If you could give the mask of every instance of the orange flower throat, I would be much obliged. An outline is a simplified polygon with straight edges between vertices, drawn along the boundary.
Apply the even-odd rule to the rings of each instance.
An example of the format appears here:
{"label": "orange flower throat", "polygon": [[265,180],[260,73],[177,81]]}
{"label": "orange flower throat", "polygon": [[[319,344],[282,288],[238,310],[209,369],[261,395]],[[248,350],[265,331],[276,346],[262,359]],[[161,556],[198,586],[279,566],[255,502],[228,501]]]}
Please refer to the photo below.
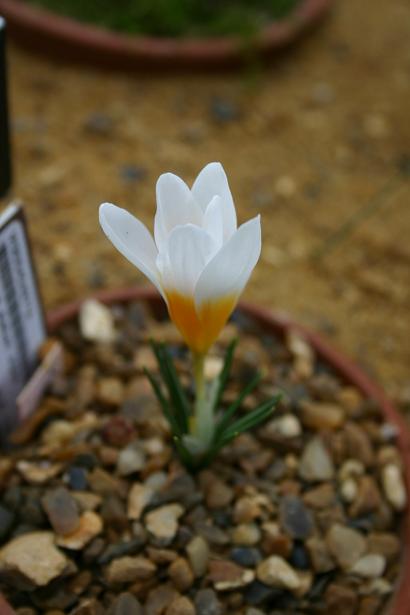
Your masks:
{"label": "orange flower throat", "polygon": [[174,323],[178,328],[186,343],[192,351],[198,354],[204,354],[215,341],[233,310],[236,303],[236,296],[229,296],[223,297],[203,305],[198,313],[196,309],[193,297],[187,297],[175,291],[167,292],[169,314]]}

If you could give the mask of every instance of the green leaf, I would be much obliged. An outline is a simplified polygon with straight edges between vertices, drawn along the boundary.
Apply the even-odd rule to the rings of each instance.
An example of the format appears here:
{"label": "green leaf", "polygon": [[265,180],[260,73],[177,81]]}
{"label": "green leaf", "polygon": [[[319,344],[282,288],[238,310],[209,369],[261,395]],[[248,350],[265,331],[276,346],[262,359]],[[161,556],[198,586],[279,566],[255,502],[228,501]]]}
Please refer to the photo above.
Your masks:
{"label": "green leaf", "polygon": [[189,421],[190,409],[189,404],[178,377],[172,361],[164,345],[151,341],[151,345],[158,362],[161,374],[168,391],[171,403],[174,410],[175,417],[178,422],[181,433],[187,433],[189,429]]}
{"label": "green leaf", "polygon": [[273,398],[265,402],[230,425],[219,437],[219,441],[216,442],[218,446],[222,446],[226,444],[238,435],[252,428],[266,420],[270,416],[282,396],[278,395]]}
{"label": "green leaf", "polygon": [[238,339],[233,339],[229,345],[226,353],[224,365],[218,379],[218,386],[214,402],[214,409],[216,409],[219,405],[225,388],[228,380],[232,365],[234,352],[237,344]]}
{"label": "green leaf", "polygon": [[241,392],[237,398],[228,408],[224,413],[215,430],[216,437],[224,431],[228,426],[232,418],[235,413],[239,408],[244,400],[251,392],[257,385],[260,381],[262,376],[259,371],[250,382],[246,386]]}
{"label": "green leaf", "polygon": [[170,411],[169,404],[162,392],[160,385],[156,379],[148,369],[144,367],[144,372],[148,378],[150,382],[154,392],[162,408],[163,412],[169,423],[171,427],[172,431],[175,436],[181,436],[180,427],[172,412]]}
{"label": "green leaf", "polygon": [[175,447],[182,462],[189,470],[193,470],[195,467],[195,461],[191,454],[186,448],[182,442],[180,437],[174,434],[173,440]]}

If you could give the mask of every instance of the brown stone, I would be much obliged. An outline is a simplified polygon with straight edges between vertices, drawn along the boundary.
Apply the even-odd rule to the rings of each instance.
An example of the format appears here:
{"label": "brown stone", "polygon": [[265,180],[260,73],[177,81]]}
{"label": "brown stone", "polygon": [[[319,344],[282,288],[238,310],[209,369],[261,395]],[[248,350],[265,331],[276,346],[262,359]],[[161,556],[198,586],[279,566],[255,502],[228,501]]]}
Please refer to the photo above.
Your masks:
{"label": "brown stone", "polygon": [[113,602],[108,610],[107,615],[143,615],[143,608],[137,599],[129,592],[124,592],[119,595]]}
{"label": "brown stone", "polygon": [[105,573],[106,579],[109,585],[113,585],[127,583],[132,583],[138,580],[143,580],[148,579],[154,576],[156,572],[156,565],[145,557],[139,556],[132,557],[130,556],[124,556],[113,560],[108,566]]}
{"label": "brown stone", "polygon": [[231,590],[242,587],[252,582],[255,577],[254,571],[249,569],[243,568],[228,560],[211,560],[209,567],[209,578],[217,591]]}
{"label": "brown stone", "polygon": [[289,557],[293,544],[292,539],[286,534],[281,531],[279,525],[274,522],[266,522],[262,524],[262,538],[260,545],[263,551],[267,555],[277,555],[286,559]]}
{"label": "brown stone", "polygon": [[62,464],[45,461],[38,462],[21,460],[15,465],[20,473],[27,482],[34,485],[41,485],[48,482],[59,474],[63,468]]}
{"label": "brown stone", "polygon": [[174,588],[167,584],[163,584],[153,588],[149,591],[146,603],[145,604],[144,615],[164,615],[168,607],[179,595]]}
{"label": "brown stone", "polygon": [[80,518],[78,510],[78,506],[75,500],[67,489],[63,487],[59,487],[56,489],[48,491],[42,499],[42,505],[55,532],[62,535],[69,534],[77,529],[80,522]]}
{"label": "brown stone", "polygon": [[327,587],[325,594],[326,612],[331,613],[334,615],[350,615],[356,612],[356,610],[358,603],[358,597],[356,593],[353,589],[333,583]]}
{"label": "brown stone", "polygon": [[368,535],[368,553],[376,553],[384,556],[387,561],[391,561],[399,554],[401,546],[399,538],[395,534],[384,532],[373,532]]}
{"label": "brown stone", "polygon": [[195,606],[189,598],[185,596],[177,596],[172,602],[169,606],[165,612],[165,615],[196,615]]}
{"label": "brown stone", "polygon": [[362,408],[363,399],[361,393],[355,387],[349,386],[345,386],[339,391],[338,396],[338,401],[340,404],[346,411],[349,416],[353,418],[360,416],[361,406]]}
{"label": "brown stone", "polygon": [[45,586],[52,580],[62,574],[67,567],[69,562],[63,553],[54,545],[54,536],[52,532],[39,531],[21,535],[7,543],[0,551],[0,571],[4,573],[11,573],[16,572],[37,586]]}
{"label": "brown stone", "polygon": [[335,503],[336,499],[336,495],[334,487],[331,483],[322,483],[316,487],[307,491],[303,495],[303,500],[306,505],[312,508],[317,509],[322,509],[327,508]]}
{"label": "brown stone", "polygon": [[128,518],[135,520],[139,520],[144,509],[150,502],[154,494],[153,488],[140,483],[134,483],[131,488],[128,495]]}
{"label": "brown stone", "polygon": [[272,587],[283,588],[295,591],[299,589],[301,584],[301,581],[296,571],[281,557],[274,555],[258,564],[256,573],[258,580],[267,585]]}
{"label": "brown stone", "polygon": [[204,575],[207,570],[210,550],[207,541],[201,536],[194,536],[186,547],[186,549],[190,564],[196,577],[200,577]]}
{"label": "brown stone", "polygon": [[233,490],[221,480],[217,479],[211,481],[206,491],[205,497],[207,505],[210,509],[224,508],[229,505],[233,498],[234,494]]}
{"label": "brown stone", "polygon": [[300,404],[300,417],[304,426],[315,431],[328,430],[335,430],[341,427],[343,424],[345,416],[344,410],[340,406],[333,403],[323,402],[317,402],[305,401]]}
{"label": "brown stone", "polygon": [[365,596],[360,602],[359,608],[356,615],[378,615],[380,612],[380,608],[382,601],[382,597],[378,596]]}
{"label": "brown stone", "polygon": [[375,462],[375,456],[373,446],[369,437],[365,430],[357,423],[350,421],[346,423],[343,431],[348,457],[355,459],[357,459],[363,463],[365,467],[371,467]]}
{"label": "brown stone", "polygon": [[366,541],[362,534],[356,530],[350,528],[339,524],[334,524],[327,533],[326,538],[326,542],[330,552],[342,569],[348,569],[353,567],[366,550]]}
{"label": "brown stone", "polygon": [[101,468],[95,467],[88,475],[88,482],[93,492],[103,496],[114,493],[124,497],[127,492],[127,486],[124,481],[112,475]]}
{"label": "brown stone", "polygon": [[349,509],[349,516],[354,517],[362,516],[374,511],[378,510],[381,504],[381,495],[376,482],[372,477],[366,475],[358,479],[357,484],[358,486],[357,495]]}
{"label": "brown stone", "polygon": [[168,569],[168,573],[169,577],[172,581],[175,586],[179,591],[184,592],[189,589],[192,585],[194,581],[194,575],[192,570],[187,560],[183,557],[179,557],[171,563]]}
{"label": "brown stone", "polygon": [[153,510],[146,515],[145,520],[146,527],[150,533],[154,535],[157,538],[167,543],[172,541],[178,529],[178,520],[185,512],[182,506],[178,504],[169,504]]}
{"label": "brown stone", "polygon": [[260,541],[261,537],[261,532],[257,524],[253,523],[246,523],[234,527],[231,532],[231,538],[233,543],[237,545],[248,546],[252,546],[256,544]]}
{"label": "brown stone", "polygon": [[89,542],[101,532],[103,528],[103,523],[101,517],[96,513],[92,511],[86,511],[81,515],[77,529],[69,534],[62,536],[58,536],[56,539],[56,543],[60,546],[74,550],[81,550]]}
{"label": "brown stone", "polygon": [[97,397],[99,402],[105,405],[114,407],[118,406],[122,403],[124,396],[124,386],[121,380],[117,378],[113,377],[107,377],[101,379],[98,383],[97,393]]}
{"label": "brown stone", "polygon": [[337,523],[343,525],[345,524],[347,519],[345,514],[344,509],[340,504],[336,504],[332,506],[324,509],[317,510],[315,517],[316,523],[318,527],[322,533],[326,533],[330,527]]}
{"label": "brown stone", "polygon": [[101,504],[102,502],[102,496],[90,492],[82,491],[78,491],[76,492],[72,492],[72,496],[76,501],[82,513],[83,512],[89,510],[95,511]]}
{"label": "brown stone", "polygon": [[258,518],[262,515],[262,509],[259,501],[255,497],[251,496],[243,496],[236,501],[234,507],[234,519],[236,523],[245,523],[250,522]]}
{"label": "brown stone", "polygon": [[146,550],[150,560],[159,565],[168,564],[172,563],[178,557],[178,553],[176,551],[169,549],[164,549],[147,546]]}
{"label": "brown stone", "polygon": [[324,540],[317,536],[313,536],[307,540],[305,544],[309,554],[315,572],[320,573],[325,573],[335,568],[335,563]]}

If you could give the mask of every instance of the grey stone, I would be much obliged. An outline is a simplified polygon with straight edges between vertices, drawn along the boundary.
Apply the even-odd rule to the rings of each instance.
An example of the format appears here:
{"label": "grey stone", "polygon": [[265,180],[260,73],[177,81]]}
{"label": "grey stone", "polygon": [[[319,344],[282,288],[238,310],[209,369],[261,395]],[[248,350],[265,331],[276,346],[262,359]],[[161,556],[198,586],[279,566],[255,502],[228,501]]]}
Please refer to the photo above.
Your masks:
{"label": "grey stone", "polygon": [[334,475],[334,468],[332,460],[320,437],[314,437],[309,441],[304,450],[299,463],[299,473],[302,479],[313,482],[318,481],[324,481],[332,479]]}
{"label": "grey stone", "polygon": [[196,594],[194,602],[197,613],[197,615],[222,615],[223,612],[221,603],[218,598],[216,593],[211,589],[200,589]]}
{"label": "grey stone", "polygon": [[283,528],[292,538],[304,540],[310,535],[313,529],[313,519],[312,515],[298,496],[292,495],[285,495],[280,502],[280,521]]}
{"label": "grey stone", "polygon": [[79,527],[80,519],[77,502],[73,497],[68,490],[63,487],[58,488],[47,492],[42,499],[42,505],[55,532],[60,535],[64,535],[72,533]]}

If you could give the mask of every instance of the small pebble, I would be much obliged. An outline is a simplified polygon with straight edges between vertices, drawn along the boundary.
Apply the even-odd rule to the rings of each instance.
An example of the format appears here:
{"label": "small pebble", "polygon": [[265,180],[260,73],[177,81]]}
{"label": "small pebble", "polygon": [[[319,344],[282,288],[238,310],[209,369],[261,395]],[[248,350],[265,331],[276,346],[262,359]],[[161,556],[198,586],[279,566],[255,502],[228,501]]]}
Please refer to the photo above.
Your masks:
{"label": "small pebble", "polygon": [[90,341],[109,344],[115,340],[116,334],[113,318],[111,310],[101,303],[95,300],[91,299],[85,301],[80,308],[79,317],[80,329],[84,338]]}
{"label": "small pebble", "polygon": [[326,542],[330,552],[340,566],[344,569],[351,569],[360,558],[366,552],[366,541],[362,534],[356,530],[337,524],[333,524],[326,535]]}
{"label": "small pebble", "polygon": [[396,464],[388,464],[382,468],[381,478],[384,492],[387,499],[396,511],[402,511],[406,507],[407,501],[407,497],[406,490],[400,469]]}
{"label": "small pebble", "polygon": [[280,522],[283,528],[292,538],[305,540],[313,531],[313,518],[310,512],[305,506],[303,502],[298,496],[290,495],[286,495],[281,499],[279,513]]}
{"label": "small pebble", "polygon": [[304,480],[312,482],[329,480],[333,478],[335,470],[330,456],[320,437],[313,437],[305,447],[299,465],[299,474]]}
{"label": "small pebble", "polygon": [[72,532],[63,536],[58,536],[55,543],[65,548],[75,550],[82,550],[86,544],[99,534],[100,534],[103,528],[103,523],[101,517],[96,513],[92,511],[86,511],[80,516],[78,527]]}
{"label": "small pebble", "polygon": [[184,592],[188,590],[192,585],[194,581],[194,575],[192,570],[187,560],[182,557],[177,557],[171,564],[168,569],[168,573],[169,577],[172,581],[175,586],[179,591]]}
{"label": "small pebble", "polygon": [[0,553],[0,572],[5,574],[19,572],[36,586],[40,587],[46,585],[51,581],[61,575],[68,565],[68,561],[66,557],[54,544],[54,535],[52,532],[40,531],[38,532],[26,533],[14,539],[1,548]]}
{"label": "small pebble", "polygon": [[214,590],[208,588],[204,589],[197,590],[194,601],[196,610],[196,615],[223,615],[223,608],[221,603],[219,600],[217,595]]}
{"label": "small pebble", "polygon": [[171,603],[165,611],[165,615],[196,615],[195,607],[191,600],[185,596],[177,596]]}
{"label": "small pebble", "polygon": [[231,590],[243,587],[247,585],[253,581],[255,577],[254,571],[250,569],[244,568],[228,560],[211,560],[210,563],[208,576],[217,591],[222,591]]}
{"label": "small pebble", "polygon": [[154,490],[150,486],[144,485],[140,483],[134,483],[131,488],[128,495],[128,515],[129,519],[136,520],[140,519],[142,513],[145,508],[151,501],[154,495]]}
{"label": "small pebble", "polygon": [[247,546],[251,546],[255,545],[260,541],[261,537],[261,532],[258,526],[254,523],[248,523],[246,524],[241,524],[233,528],[231,532],[231,538],[233,543],[237,545]]}
{"label": "small pebble", "polygon": [[60,487],[48,492],[42,499],[42,505],[55,532],[60,535],[70,534],[76,531],[80,523],[80,517],[77,502],[65,487]]}
{"label": "small pebble", "polygon": [[264,438],[269,438],[270,434],[274,437],[279,435],[284,438],[295,438],[301,435],[302,429],[299,421],[297,417],[291,414],[287,414],[269,421],[264,427],[264,433],[262,434]]}
{"label": "small pebble", "polygon": [[194,571],[195,577],[200,577],[204,575],[208,567],[208,563],[210,552],[209,546],[205,539],[200,536],[196,536],[187,544],[186,549],[187,554],[193,571]]}
{"label": "small pebble", "polygon": [[98,384],[97,393],[98,401],[101,403],[111,407],[115,407],[120,406],[123,400],[124,396],[124,386],[122,382],[119,378],[111,377],[107,377],[99,380]]}
{"label": "small pebble", "polygon": [[314,430],[319,431],[327,429],[332,430],[336,430],[344,424],[345,414],[343,408],[335,404],[327,402],[317,402],[307,401],[300,404],[300,414],[302,423],[308,428]]}
{"label": "small pebble", "polygon": [[127,476],[140,471],[144,468],[146,459],[145,454],[141,447],[135,444],[131,444],[120,451],[117,462],[117,473],[121,476]]}
{"label": "small pebble", "polygon": [[140,603],[135,596],[128,592],[124,592],[117,597],[115,599],[108,610],[107,615],[143,615],[143,608]]}
{"label": "small pebble", "polygon": [[376,578],[381,577],[385,569],[386,564],[386,560],[382,555],[376,554],[367,554],[358,560],[353,566],[350,570],[351,573],[359,576],[363,578]]}
{"label": "small pebble", "polygon": [[170,504],[156,509],[148,513],[145,518],[145,523],[148,530],[153,535],[167,544],[171,542],[175,536],[178,528],[178,520],[185,512],[182,506],[178,504]]}
{"label": "small pebble", "polygon": [[230,552],[230,558],[236,563],[241,566],[246,567],[250,567],[252,568],[258,565],[262,559],[262,555],[259,549],[247,547],[234,547]]}
{"label": "small pebble", "polygon": [[114,585],[118,584],[131,583],[137,580],[145,580],[154,576],[156,572],[156,565],[146,558],[139,556],[133,557],[129,556],[125,556],[111,561],[106,570],[105,577],[109,585]]}
{"label": "small pebble", "polygon": [[267,585],[273,587],[289,589],[293,591],[298,589],[300,586],[300,580],[296,571],[281,557],[274,555],[259,563],[256,573],[258,580]]}

